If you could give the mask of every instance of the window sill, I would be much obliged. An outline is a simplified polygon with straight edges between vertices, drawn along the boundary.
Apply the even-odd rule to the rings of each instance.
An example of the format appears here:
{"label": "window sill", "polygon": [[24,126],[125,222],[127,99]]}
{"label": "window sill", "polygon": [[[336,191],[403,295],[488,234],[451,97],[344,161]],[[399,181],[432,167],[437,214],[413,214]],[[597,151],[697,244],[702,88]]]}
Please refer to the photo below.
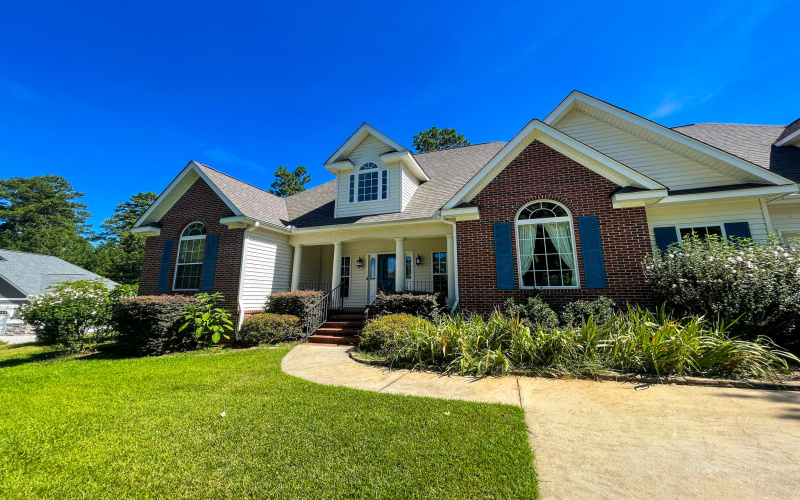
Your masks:
{"label": "window sill", "polygon": [[546,286],[540,287],[524,286],[520,286],[519,289],[524,290],[579,290],[582,288],[578,285],[579,286]]}

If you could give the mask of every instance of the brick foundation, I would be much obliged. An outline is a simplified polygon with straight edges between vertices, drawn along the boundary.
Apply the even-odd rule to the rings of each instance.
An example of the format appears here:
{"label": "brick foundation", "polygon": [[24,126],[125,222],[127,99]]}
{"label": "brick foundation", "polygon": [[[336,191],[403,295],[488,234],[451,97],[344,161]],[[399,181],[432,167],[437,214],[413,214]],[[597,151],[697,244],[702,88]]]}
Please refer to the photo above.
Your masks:
{"label": "brick foundation", "polygon": [[[208,293],[219,292],[224,295],[223,307],[233,314],[237,314],[238,305],[237,301],[243,245],[244,229],[231,229],[219,223],[220,219],[234,215],[230,209],[205,181],[198,179],[181,198],[160,220],[162,226],[160,235],[148,237],[146,245],[139,288],[139,295],[155,295],[170,294],[195,295],[200,291],[173,291],[174,276],[180,237],[181,233],[189,223],[197,221],[204,223],[208,235],[215,234],[219,236],[213,283],[213,289]],[[174,243],[167,291],[157,291],[164,241],[170,238],[174,239]]]}
{"label": "brick foundation", "polygon": [[[621,306],[627,303],[651,306],[651,299],[644,278],[641,265],[645,257],[652,251],[644,207],[617,209],[612,208],[611,195],[620,187],[540,142],[533,142],[471,201],[479,206],[481,220],[457,222],[460,309],[487,313],[510,297],[522,299],[533,290],[520,290],[514,224],[518,210],[535,200],[551,200],[564,204],[572,213],[577,251],[577,263],[580,275],[581,289],[544,290],[543,298],[557,310],[575,299],[591,299],[603,296],[609,297]],[[607,284],[606,289],[586,289],[577,219],[582,216],[598,216]],[[495,222],[511,222],[514,241],[514,275],[517,290],[497,290],[493,228]]]}

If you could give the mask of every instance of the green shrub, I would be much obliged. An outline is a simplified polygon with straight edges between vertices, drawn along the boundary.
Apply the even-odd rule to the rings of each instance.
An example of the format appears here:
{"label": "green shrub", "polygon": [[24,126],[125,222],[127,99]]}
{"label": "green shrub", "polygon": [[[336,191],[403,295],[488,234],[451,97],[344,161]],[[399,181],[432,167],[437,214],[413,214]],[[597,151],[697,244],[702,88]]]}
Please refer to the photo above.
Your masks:
{"label": "green shrub", "polygon": [[35,329],[37,340],[48,345],[59,345],[74,350],[83,350],[93,345],[96,338],[90,338],[86,335],[92,330],[98,339],[105,334],[108,328],[111,304],[107,287],[102,280],[86,280],[56,285],[53,290],[33,297],[21,308],[20,316]]}
{"label": "green shrub", "polygon": [[179,328],[179,332],[186,330],[193,332],[199,343],[205,347],[209,347],[213,344],[220,342],[222,338],[229,339],[228,332],[233,330],[232,322],[228,311],[220,307],[216,307],[217,303],[225,298],[219,291],[212,294],[201,293],[196,296],[198,302],[189,304],[184,312],[185,323]]}
{"label": "green shrub", "polygon": [[284,292],[274,293],[269,296],[265,305],[265,311],[268,313],[296,316],[302,320],[305,316],[309,308],[321,300],[325,294],[321,291],[311,290],[298,291],[291,292]]}
{"label": "green shrub", "polygon": [[256,314],[245,318],[239,331],[238,342],[246,346],[262,344],[262,343],[271,344],[291,341],[301,339],[303,336],[302,322],[297,316],[265,313],[266,314]]}
{"label": "green shrub", "polygon": [[513,298],[508,298],[505,304],[506,312],[509,316],[517,316],[530,327],[534,327],[538,325],[545,329],[549,329],[556,328],[559,323],[557,314],[538,295],[534,297],[528,297],[525,304],[516,304]]}
{"label": "green shrub", "polygon": [[782,345],[796,349],[800,348],[800,339],[796,333],[800,318],[800,308],[797,300],[800,295],[800,242],[786,243],[771,236],[764,245],[746,239],[729,244],[717,238],[699,239],[701,238],[685,238],[682,247],[674,245],[665,252],[658,252],[644,263],[644,270],[648,284],[658,302],[663,303],[677,315],[702,315],[712,320],[737,321],[732,330],[734,334],[753,340],[760,335],[768,335]]}
{"label": "green shrub", "polygon": [[442,293],[434,293],[407,291],[401,292],[392,292],[386,293],[382,291],[377,294],[375,301],[370,307],[370,316],[377,317],[394,314],[407,314],[424,318],[429,320],[433,320],[440,316],[445,310],[445,299]]}
{"label": "green shrub", "polygon": [[372,320],[365,326],[360,335],[359,349],[367,352],[378,353],[385,351],[391,344],[396,335],[404,335],[413,330],[434,327],[430,321],[409,314],[401,313],[386,315]]}
{"label": "green shrub", "polygon": [[416,328],[396,332],[382,353],[390,363],[416,363],[468,375],[504,374],[513,369],[542,374],[585,374],[606,372],[693,376],[723,376],[729,378],[778,379],[791,373],[790,364],[800,363],[798,358],[778,348],[766,338],[759,338],[755,342],[735,340],[726,334],[726,325],[712,326],[702,318],[693,317],[676,320],[669,317],[662,308],[657,314],[640,309],[629,308],[627,313],[619,313],[603,324],[599,324],[591,317],[579,325],[551,329],[531,328],[522,319],[495,311],[487,320],[478,315],[446,317],[430,328]]}
{"label": "green shrub", "polygon": [[601,297],[593,301],[581,300],[577,300],[572,302],[567,305],[562,313],[562,320],[565,325],[578,325],[592,317],[597,324],[603,324],[612,319],[615,314],[615,304],[612,300],[605,297]]}
{"label": "green shrub", "polygon": [[194,332],[188,329],[181,332],[180,328],[186,321],[184,315],[190,304],[199,304],[198,298],[176,295],[159,295],[121,298],[112,309],[111,322],[117,332],[118,342],[123,349],[134,355],[160,355],[171,352],[179,352],[196,349],[198,345]]}

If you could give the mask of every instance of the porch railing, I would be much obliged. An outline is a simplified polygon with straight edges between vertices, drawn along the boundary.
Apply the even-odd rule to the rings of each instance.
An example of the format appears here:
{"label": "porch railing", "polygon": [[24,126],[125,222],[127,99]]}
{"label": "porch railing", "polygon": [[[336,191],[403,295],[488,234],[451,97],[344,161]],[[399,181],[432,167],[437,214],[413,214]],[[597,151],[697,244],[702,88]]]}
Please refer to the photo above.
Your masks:
{"label": "porch railing", "polygon": [[326,293],[331,292],[331,282],[310,282],[306,283],[299,283],[298,290],[313,290],[322,291]]}
{"label": "porch railing", "polygon": [[425,292],[433,293],[433,281],[424,281],[404,280],[404,291]]}
{"label": "porch railing", "polygon": [[340,309],[342,306],[341,285],[339,285],[325,295],[317,302],[309,308],[304,317],[304,333],[306,337],[310,336],[326,322],[328,318],[330,309]]}

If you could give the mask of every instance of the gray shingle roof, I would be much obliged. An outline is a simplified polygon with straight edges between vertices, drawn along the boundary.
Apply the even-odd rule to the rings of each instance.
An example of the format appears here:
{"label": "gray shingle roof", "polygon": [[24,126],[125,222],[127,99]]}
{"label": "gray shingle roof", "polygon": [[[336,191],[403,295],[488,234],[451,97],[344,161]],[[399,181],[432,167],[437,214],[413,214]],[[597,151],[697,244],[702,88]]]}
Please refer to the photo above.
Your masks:
{"label": "gray shingle roof", "polygon": [[673,130],[725,151],[795,182],[800,182],[800,148],[792,146],[775,147],[773,144],[787,127],[781,126],[732,124],[702,123],[676,127]]}
{"label": "gray shingle roof", "polygon": [[281,198],[216,170],[206,165],[198,163],[199,167],[230,201],[245,215],[261,221],[280,226],[284,226],[289,219],[286,204]]}
{"label": "gray shingle roof", "polygon": [[367,223],[396,221],[431,217],[494,156],[503,148],[505,142],[490,142],[476,145],[418,154],[413,156],[431,179],[420,185],[412,197],[404,211],[376,215],[334,218],[335,182],[331,181],[302,193],[285,198],[291,225],[301,228],[339,224]]}
{"label": "gray shingle roof", "polygon": [[[6,281],[26,295],[36,295],[44,292],[55,283],[62,282],[68,282],[101,278],[100,276],[53,256],[0,249],[0,280]],[[103,279],[107,286],[112,287],[118,284],[108,279]]]}
{"label": "gray shingle roof", "polygon": [[775,143],[781,140],[800,129],[800,117],[786,127],[784,131],[776,138]]}

